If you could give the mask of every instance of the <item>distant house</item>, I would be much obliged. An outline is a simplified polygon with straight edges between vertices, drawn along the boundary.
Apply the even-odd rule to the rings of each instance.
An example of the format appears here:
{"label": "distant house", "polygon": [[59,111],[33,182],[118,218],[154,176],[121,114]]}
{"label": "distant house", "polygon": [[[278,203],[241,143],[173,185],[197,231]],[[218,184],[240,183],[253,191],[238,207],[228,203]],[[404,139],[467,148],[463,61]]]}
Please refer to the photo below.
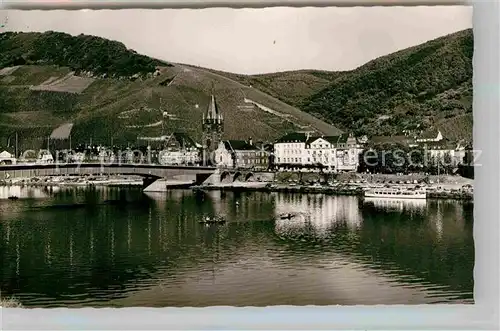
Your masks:
{"label": "distant house", "polygon": [[306,164],[307,155],[306,152],[306,142],[311,138],[311,134],[307,132],[292,132],[278,139],[274,144],[274,162],[276,166],[281,167],[294,167],[299,168]]}
{"label": "distant house", "polygon": [[359,156],[362,151],[361,147],[357,140],[353,134],[343,134],[339,136],[339,137],[335,145],[336,153],[336,163],[335,167],[337,172],[352,171],[356,171],[359,165]]}
{"label": "distant house", "polygon": [[280,168],[290,168],[294,169],[301,168],[306,169],[319,168],[326,169],[330,171],[356,171],[359,161],[359,153],[361,153],[361,146],[355,135],[346,133],[338,136],[312,136],[307,133],[299,133],[295,132],[286,135],[275,142],[274,146],[275,158],[274,158],[276,166]]}
{"label": "distant house", "polygon": [[449,157],[449,162],[454,165],[463,164],[465,159],[466,151],[466,145],[459,143],[453,143],[444,139],[440,141],[425,142],[427,143],[422,144],[423,148],[428,152],[430,157],[442,161],[446,160],[446,155],[450,156]]}
{"label": "distant house", "polygon": [[0,153],[0,165],[15,164],[16,164],[17,161],[15,157],[10,153],[6,151],[4,151]]}
{"label": "distant house", "polygon": [[72,148],[71,143],[71,135],[73,124],[71,123],[66,123],[61,125],[52,131],[49,142],[50,142],[50,150],[63,150]]}
{"label": "distant house", "polygon": [[54,159],[52,155],[49,150],[43,150],[43,149],[39,151],[38,156],[36,162],[38,164],[50,164],[54,163]]}
{"label": "distant house", "polygon": [[444,140],[443,136],[439,130],[434,129],[432,130],[426,131],[416,138],[416,142],[418,143],[433,142],[438,142]]}
{"label": "distant house", "polygon": [[240,140],[225,140],[220,142],[218,147],[214,153],[214,160],[215,164],[221,167],[232,168],[246,168],[267,169],[269,165],[269,152],[265,150],[264,145],[257,146],[253,144],[252,139],[248,141]]}
{"label": "distant house", "polygon": [[158,137],[139,137],[137,141],[149,143],[147,145],[153,145],[161,151],[158,154],[158,162],[163,165],[179,165],[183,164],[188,165],[193,165],[199,163],[200,159],[200,152],[199,145],[190,137],[187,134],[179,132],[175,132],[170,135]]}
{"label": "distant house", "polygon": [[359,155],[362,151],[359,143],[353,134],[343,134],[338,136],[326,136],[310,138],[306,144],[307,161],[306,165],[320,165],[332,171],[338,172],[353,171],[357,170],[359,163]]}

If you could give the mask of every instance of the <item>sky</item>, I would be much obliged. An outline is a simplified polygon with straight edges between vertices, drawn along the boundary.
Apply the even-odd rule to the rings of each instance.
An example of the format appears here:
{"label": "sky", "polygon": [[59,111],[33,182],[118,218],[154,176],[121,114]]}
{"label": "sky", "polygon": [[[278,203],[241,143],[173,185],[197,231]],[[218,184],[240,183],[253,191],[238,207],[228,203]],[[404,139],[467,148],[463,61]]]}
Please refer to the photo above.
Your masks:
{"label": "sky", "polygon": [[81,33],[98,36],[119,41],[139,53],[175,63],[183,63],[242,74],[254,74],[303,69],[314,69],[334,71],[353,69],[375,58],[451,33],[472,27],[472,6],[425,6],[419,7],[346,7],[300,8],[278,7],[255,9],[237,9],[225,8],[142,10],[138,9],[53,11],[23,11],[9,10],[0,12],[2,31],[59,31],[77,35]]}

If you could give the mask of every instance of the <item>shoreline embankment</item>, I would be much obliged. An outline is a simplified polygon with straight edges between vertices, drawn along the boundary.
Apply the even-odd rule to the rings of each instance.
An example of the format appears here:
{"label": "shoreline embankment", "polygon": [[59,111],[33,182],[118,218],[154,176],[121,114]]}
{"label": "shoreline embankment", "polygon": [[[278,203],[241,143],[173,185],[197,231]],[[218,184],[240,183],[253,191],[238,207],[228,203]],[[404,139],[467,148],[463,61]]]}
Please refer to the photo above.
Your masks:
{"label": "shoreline embankment", "polygon": [[[254,191],[267,192],[338,195],[353,196],[364,196],[364,190],[375,187],[413,187],[417,185],[427,189],[427,198],[438,199],[473,200],[473,180],[457,176],[439,176],[411,175],[402,176],[378,174],[374,175],[350,173],[333,176],[314,173],[278,172],[262,181],[247,181],[221,182],[217,174],[213,175],[202,184],[196,186],[184,184],[169,183],[169,185],[160,185],[162,191],[191,188],[195,190],[210,190],[250,192]],[[93,177],[85,176],[72,176],[70,177],[61,177],[21,179],[12,179],[8,181],[0,181],[0,186],[65,187],[78,187],[99,186],[128,188],[142,186],[142,178],[134,176],[97,176]],[[465,190],[463,186],[470,186]]]}

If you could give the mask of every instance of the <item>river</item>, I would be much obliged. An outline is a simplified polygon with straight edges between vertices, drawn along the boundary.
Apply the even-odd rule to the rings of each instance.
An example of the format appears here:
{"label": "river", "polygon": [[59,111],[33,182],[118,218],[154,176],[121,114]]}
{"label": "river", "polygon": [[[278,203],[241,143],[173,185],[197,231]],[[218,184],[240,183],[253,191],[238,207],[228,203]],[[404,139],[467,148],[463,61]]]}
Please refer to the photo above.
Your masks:
{"label": "river", "polygon": [[[469,202],[438,200],[403,202],[364,201],[357,197],[253,192],[243,193],[218,192],[194,193],[189,190],[176,190],[160,194],[144,194],[138,189],[102,188],[34,188],[0,187],[0,252],[1,260],[0,287],[2,296],[15,296],[26,307],[124,307],[209,306],[328,305],[458,303],[473,303],[473,275],[474,259],[473,226],[473,204]],[[223,225],[204,225],[199,223],[205,216],[221,215],[229,221]],[[290,220],[275,220],[278,214],[289,211],[302,213]],[[10,195],[20,196],[19,200],[7,200]],[[105,200],[122,201],[110,204]]]}

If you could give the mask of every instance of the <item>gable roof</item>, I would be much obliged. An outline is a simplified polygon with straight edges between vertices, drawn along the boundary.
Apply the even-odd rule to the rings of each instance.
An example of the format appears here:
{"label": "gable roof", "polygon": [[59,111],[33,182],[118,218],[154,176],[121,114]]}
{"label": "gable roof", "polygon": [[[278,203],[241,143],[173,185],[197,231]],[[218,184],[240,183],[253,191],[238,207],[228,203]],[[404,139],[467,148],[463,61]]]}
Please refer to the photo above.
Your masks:
{"label": "gable roof", "polygon": [[444,140],[437,141],[433,141],[422,143],[419,145],[427,149],[434,150],[444,150],[442,149],[450,150],[454,150],[458,148],[459,144],[458,143],[454,143],[446,139],[442,139]]}
{"label": "gable roof", "polygon": [[306,143],[309,145],[318,139],[322,139],[330,143],[331,144],[336,145],[340,143],[346,143],[350,135],[348,133],[344,133],[338,136],[317,136],[309,138]]}
{"label": "gable roof", "polygon": [[297,142],[301,142],[303,143],[307,141],[308,139],[307,135],[305,133],[299,132],[291,132],[293,133],[288,133],[288,134],[280,138],[275,142],[278,143]]}
{"label": "gable roof", "polygon": [[2,151],[0,154],[0,158],[12,158],[12,154],[6,151]]}
{"label": "gable roof", "polygon": [[197,147],[197,145],[192,138],[187,135],[187,134],[180,132],[175,132],[174,131],[173,136],[177,141],[180,145],[186,148],[195,147]]}
{"label": "gable roof", "polygon": [[258,148],[254,145],[249,144],[247,141],[241,140],[227,140],[223,142],[226,148],[226,149],[234,151],[240,150],[258,150]]}
{"label": "gable roof", "polygon": [[307,145],[309,145],[320,139],[322,139],[327,142],[331,144],[336,144],[336,142],[338,138],[338,136],[313,136],[315,137],[310,137],[306,142]]}
{"label": "gable roof", "polygon": [[71,133],[73,125],[73,123],[67,123],[61,125],[52,131],[51,136],[50,134],[50,139],[59,140],[57,139],[61,140],[68,139]]}
{"label": "gable roof", "polygon": [[419,139],[433,139],[437,138],[438,134],[439,134],[439,130],[435,129],[431,129],[424,132],[416,138]]}

